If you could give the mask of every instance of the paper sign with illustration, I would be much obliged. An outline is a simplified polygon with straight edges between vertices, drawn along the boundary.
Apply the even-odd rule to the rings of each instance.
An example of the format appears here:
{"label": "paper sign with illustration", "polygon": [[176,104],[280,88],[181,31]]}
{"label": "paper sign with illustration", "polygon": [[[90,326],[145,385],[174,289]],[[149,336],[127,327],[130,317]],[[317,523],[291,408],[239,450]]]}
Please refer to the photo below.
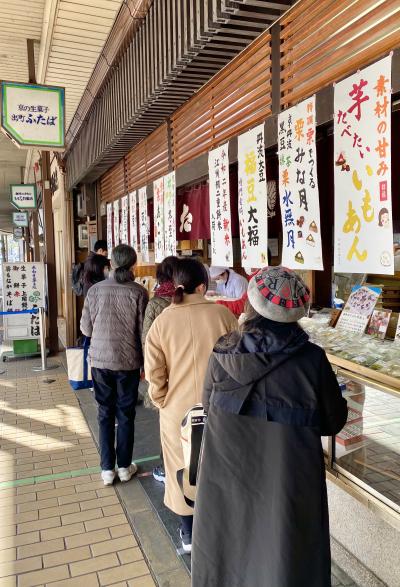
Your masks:
{"label": "paper sign with illustration", "polygon": [[372,336],[381,340],[384,340],[389,324],[392,311],[390,310],[374,310],[372,315],[368,326],[367,333]]}
{"label": "paper sign with illustration", "polygon": [[399,344],[400,342],[400,314],[399,317],[396,330],[395,338],[395,342]]}
{"label": "paper sign with illustration", "polygon": [[308,99],[281,113],[278,118],[279,178],[279,187],[283,233],[282,252],[282,265],[292,269],[311,270],[323,270],[318,182],[317,177],[317,162],[315,140],[315,95]]}
{"label": "paper sign with illustration", "polygon": [[391,176],[391,57],[389,56],[336,84],[334,102],[334,169],[335,191],[335,272],[353,273],[394,274]]}
{"label": "paper sign with illustration", "polygon": [[381,288],[362,285],[354,287],[344,308],[339,318],[336,328],[357,334],[363,334],[367,326],[381,292]]}

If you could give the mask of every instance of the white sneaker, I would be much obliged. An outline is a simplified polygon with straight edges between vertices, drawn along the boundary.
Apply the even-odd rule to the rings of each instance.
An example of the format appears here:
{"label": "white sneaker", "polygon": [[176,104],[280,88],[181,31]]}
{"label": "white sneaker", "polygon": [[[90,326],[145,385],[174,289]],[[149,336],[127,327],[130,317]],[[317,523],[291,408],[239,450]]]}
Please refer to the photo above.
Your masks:
{"label": "white sneaker", "polygon": [[102,479],[105,486],[109,486],[113,485],[114,479],[115,481],[116,474],[115,470],[102,470],[101,475]]}
{"label": "white sneaker", "polygon": [[118,468],[118,476],[121,482],[126,482],[130,480],[137,472],[138,468],[136,464],[132,463],[128,468]]}
{"label": "white sneaker", "polygon": [[181,540],[182,548],[185,553],[190,554],[192,550],[192,536],[188,534],[184,534],[181,528],[180,530],[180,536]]}

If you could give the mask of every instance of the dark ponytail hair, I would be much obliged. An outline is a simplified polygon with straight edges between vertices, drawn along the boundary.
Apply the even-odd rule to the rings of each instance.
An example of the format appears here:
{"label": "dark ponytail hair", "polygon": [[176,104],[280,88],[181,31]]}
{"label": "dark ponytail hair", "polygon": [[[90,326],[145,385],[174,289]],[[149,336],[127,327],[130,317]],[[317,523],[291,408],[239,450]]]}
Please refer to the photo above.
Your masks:
{"label": "dark ponytail hair", "polygon": [[176,287],[175,293],[173,297],[173,303],[178,304],[182,303],[185,294],[193,294],[198,286],[204,284],[207,290],[208,288],[208,277],[207,272],[202,263],[194,259],[179,259],[173,276]]}
{"label": "dark ponytail hair", "polygon": [[122,284],[134,280],[134,276],[131,269],[136,263],[137,259],[137,255],[135,251],[131,246],[125,244],[121,244],[112,249],[111,260],[112,266],[114,270],[114,277],[117,282]]}

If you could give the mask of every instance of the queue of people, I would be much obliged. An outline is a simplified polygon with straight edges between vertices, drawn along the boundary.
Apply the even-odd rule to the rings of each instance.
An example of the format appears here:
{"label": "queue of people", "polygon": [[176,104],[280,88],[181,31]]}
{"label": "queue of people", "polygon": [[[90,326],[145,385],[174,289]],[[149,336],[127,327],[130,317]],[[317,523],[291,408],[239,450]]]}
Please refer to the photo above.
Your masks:
{"label": "queue of people", "polygon": [[[233,309],[206,298],[209,278],[206,268],[195,259],[168,257],[157,268],[158,287],[149,303],[146,290],[134,280],[136,253],[129,245],[119,245],[112,251],[110,276],[88,288],[81,323],[82,332],[92,340],[89,352],[99,417],[102,478],[105,484],[112,484],[117,474],[121,481],[127,481],[137,472],[137,466],[132,462],[135,410],[141,367],[148,383],[148,393],[160,416],[160,434],[165,471],[159,478],[165,482],[165,505],[180,517],[182,549],[192,555],[192,587],[331,587],[328,510],[321,436],[338,433],[346,423],[347,406],[324,351],[310,342],[297,322],[307,313],[310,291],[294,272],[280,266],[253,271],[249,282],[228,268],[210,267],[210,276],[242,303],[240,327]],[[180,426],[188,411],[199,403],[207,413],[197,485],[192,486],[184,476],[180,483],[178,472],[185,468]],[[115,419],[119,423],[115,440]]]}

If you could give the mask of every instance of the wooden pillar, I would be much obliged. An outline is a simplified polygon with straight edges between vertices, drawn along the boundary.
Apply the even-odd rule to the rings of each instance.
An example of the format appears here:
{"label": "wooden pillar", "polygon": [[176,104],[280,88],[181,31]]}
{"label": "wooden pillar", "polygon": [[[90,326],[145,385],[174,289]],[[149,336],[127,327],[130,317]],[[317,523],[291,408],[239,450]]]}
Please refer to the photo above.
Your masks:
{"label": "wooden pillar", "polygon": [[44,223],[45,255],[44,261],[47,265],[48,303],[48,344],[50,353],[54,353],[58,352],[58,333],[57,320],[58,316],[57,297],[57,283],[56,278],[55,255],[54,228],[52,204],[52,193],[50,187],[50,159],[49,152],[43,151],[41,154],[42,176],[43,188],[42,195]]}
{"label": "wooden pillar", "polygon": [[38,211],[36,210],[32,212],[32,226],[33,230],[32,234],[33,244],[33,261],[38,262],[40,261],[40,246],[39,242],[38,219]]}

